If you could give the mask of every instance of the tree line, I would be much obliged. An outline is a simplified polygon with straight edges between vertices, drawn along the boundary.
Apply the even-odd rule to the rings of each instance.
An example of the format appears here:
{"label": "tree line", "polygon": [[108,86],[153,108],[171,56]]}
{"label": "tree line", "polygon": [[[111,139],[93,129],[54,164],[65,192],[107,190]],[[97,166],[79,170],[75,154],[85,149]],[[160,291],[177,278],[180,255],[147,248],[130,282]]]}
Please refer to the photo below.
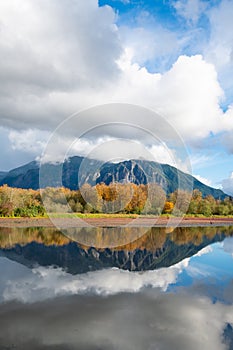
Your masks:
{"label": "tree line", "polygon": [[224,216],[233,215],[233,203],[232,198],[228,197],[223,200],[216,199],[211,195],[204,197],[200,191],[196,189],[191,193],[181,190],[166,195],[165,191],[157,184],[138,185],[132,184],[123,184],[115,183],[108,185],[102,183],[92,187],[88,184],[84,184],[80,189],[75,191],[65,188],[46,188],[40,191],[15,188],[8,187],[7,185],[0,187],[0,217],[29,217],[44,216],[46,212],[57,213],[102,213],[151,214],[155,215],[166,214],[172,214],[178,216],[186,213],[192,215],[202,215],[206,216],[219,215]]}

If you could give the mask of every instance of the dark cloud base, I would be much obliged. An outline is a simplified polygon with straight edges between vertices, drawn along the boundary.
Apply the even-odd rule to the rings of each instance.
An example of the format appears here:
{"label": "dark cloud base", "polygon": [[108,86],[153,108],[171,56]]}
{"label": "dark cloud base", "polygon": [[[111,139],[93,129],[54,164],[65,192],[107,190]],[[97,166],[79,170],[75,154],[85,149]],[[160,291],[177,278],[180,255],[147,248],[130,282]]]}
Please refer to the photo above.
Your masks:
{"label": "dark cloud base", "polygon": [[184,294],[180,295],[174,294],[162,294],[157,290],[149,290],[133,295],[124,293],[109,297],[87,296],[70,296],[33,304],[23,304],[16,302],[3,303],[0,307],[0,350],[25,350],[29,349],[58,350],[110,350],[114,349],[135,350],[196,349],[213,349],[226,349],[224,343],[224,331],[227,323],[223,316],[227,305],[211,303],[209,299],[201,297],[196,297]]}

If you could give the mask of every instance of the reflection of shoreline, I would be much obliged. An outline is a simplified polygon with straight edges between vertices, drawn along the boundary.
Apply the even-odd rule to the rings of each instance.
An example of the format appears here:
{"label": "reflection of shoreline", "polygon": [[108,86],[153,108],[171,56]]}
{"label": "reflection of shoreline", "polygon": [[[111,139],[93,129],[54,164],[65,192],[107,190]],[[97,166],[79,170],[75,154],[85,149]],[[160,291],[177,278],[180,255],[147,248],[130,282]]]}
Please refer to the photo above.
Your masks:
{"label": "reflection of shoreline", "polygon": [[223,226],[233,226],[233,218],[182,218],[170,218],[168,219],[164,217],[150,217],[146,218],[144,217],[135,219],[131,218],[119,218],[85,218],[80,219],[72,218],[53,218],[52,221],[48,218],[0,218],[0,227],[53,227],[55,226],[63,228],[92,226],[101,227],[116,227],[128,225],[132,227],[170,227],[174,226],[183,227],[194,227],[196,226],[201,227],[210,226],[214,227]]}
{"label": "reflection of shoreline", "polygon": [[[99,227],[81,228],[77,231],[73,231],[80,236],[81,241],[85,241],[85,237],[94,235],[99,244],[105,245],[108,248],[115,251],[119,251],[123,250],[132,251],[137,249],[151,251],[162,248],[166,241],[167,240],[174,242],[178,246],[192,243],[195,246],[200,246],[206,238],[211,242],[217,235],[220,236],[228,237],[233,235],[233,227],[231,226],[213,227],[207,226],[205,227],[178,227],[173,230],[169,230],[169,228],[157,227],[149,228],[145,234],[141,235],[140,232],[140,228],[119,227],[113,228],[103,228]],[[72,237],[73,228],[67,229],[67,235],[66,235],[55,228],[35,227],[22,228],[13,227],[5,228],[0,226],[0,248],[4,249],[13,247],[17,245],[22,246],[29,244],[33,242],[47,246],[64,246],[74,241],[79,246],[86,251],[92,246],[85,244],[81,244]],[[135,232],[139,231],[138,237],[130,241],[130,243],[121,244],[121,235],[127,235],[132,238],[137,234],[130,232],[135,230]],[[118,241],[119,242],[118,246],[110,248],[112,240]],[[99,250],[106,249],[100,247]]]}
{"label": "reflection of shoreline", "polygon": [[[116,241],[122,233],[122,230],[128,231],[129,236],[133,228],[81,228],[79,234],[81,236],[81,241],[85,241],[85,237],[95,235],[97,246],[90,246],[78,243],[69,239],[58,230],[53,228],[0,228],[0,255],[12,260],[16,261],[31,268],[35,266],[57,266],[62,268],[72,274],[77,274],[114,267],[131,271],[143,271],[172,266],[183,260],[196,254],[205,247],[213,243],[223,241],[225,238],[233,235],[233,229],[229,226],[219,228],[209,227],[201,228],[197,227],[183,228],[177,228],[171,232],[164,228],[150,228],[147,233],[143,236],[139,234],[139,238],[127,244],[110,247],[112,240]],[[105,248],[99,246],[104,244]]]}

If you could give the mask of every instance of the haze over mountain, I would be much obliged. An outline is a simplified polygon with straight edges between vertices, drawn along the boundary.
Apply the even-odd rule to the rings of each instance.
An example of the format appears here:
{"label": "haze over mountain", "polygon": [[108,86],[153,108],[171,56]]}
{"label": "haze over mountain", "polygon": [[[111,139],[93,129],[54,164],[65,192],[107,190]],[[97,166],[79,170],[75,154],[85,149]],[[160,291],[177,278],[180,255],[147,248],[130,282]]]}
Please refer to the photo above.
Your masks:
{"label": "haze over mountain", "polygon": [[[54,187],[63,186],[72,190],[78,190],[83,184],[87,183],[93,186],[99,183],[104,183],[108,185],[112,182],[129,183],[139,184],[156,183],[160,185],[165,191],[168,194],[173,192],[179,188],[183,190],[191,191],[193,189],[197,189],[201,191],[204,197],[211,194],[215,199],[224,199],[227,195],[219,189],[215,189],[204,184],[191,175],[183,172],[170,165],[144,160],[130,160],[114,163],[108,162],[104,164],[101,161],[75,156],[64,161],[64,164],[47,164],[43,165],[43,172],[47,178],[40,181],[40,170],[39,163],[34,161],[20,167],[12,170],[4,174],[0,172],[0,185],[8,184],[8,186],[27,189],[30,188],[37,189],[49,186]],[[62,175],[62,182],[57,181],[57,173],[60,171]]]}

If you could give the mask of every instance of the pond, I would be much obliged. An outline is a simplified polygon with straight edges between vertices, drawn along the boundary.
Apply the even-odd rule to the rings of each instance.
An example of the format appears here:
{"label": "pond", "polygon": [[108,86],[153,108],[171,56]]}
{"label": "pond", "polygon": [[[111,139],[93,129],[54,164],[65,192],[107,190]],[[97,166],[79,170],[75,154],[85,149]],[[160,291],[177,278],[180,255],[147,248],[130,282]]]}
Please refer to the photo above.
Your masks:
{"label": "pond", "polygon": [[[228,226],[222,227],[185,227],[173,229],[157,228],[144,229],[122,228],[83,228],[77,232],[71,228],[62,233],[54,228],[0,228],[0,349],[65,349],[101,350],[122,349],[126,350],[201,349],[233,349],[233,228]],[[94,238],[95,246],[88,245]]]}

